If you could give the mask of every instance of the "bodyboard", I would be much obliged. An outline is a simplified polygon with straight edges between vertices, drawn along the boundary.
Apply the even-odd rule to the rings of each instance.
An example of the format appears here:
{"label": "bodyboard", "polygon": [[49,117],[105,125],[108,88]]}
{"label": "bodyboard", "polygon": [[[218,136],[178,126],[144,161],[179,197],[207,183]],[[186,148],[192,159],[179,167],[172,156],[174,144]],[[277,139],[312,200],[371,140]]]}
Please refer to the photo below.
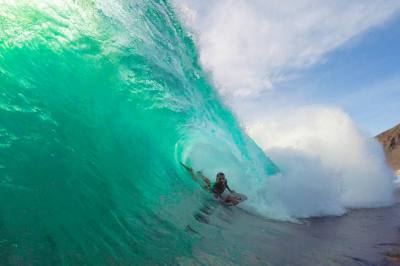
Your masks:
{"label": "bodyboard", "polygon": [[220,200],[221,200],[223,204],[229,206],[233,206],[237,205],[242,202],[246,200],[247,200],[247,196],[243,194],[235,192],[232,192],[228,193],[224,193]]}

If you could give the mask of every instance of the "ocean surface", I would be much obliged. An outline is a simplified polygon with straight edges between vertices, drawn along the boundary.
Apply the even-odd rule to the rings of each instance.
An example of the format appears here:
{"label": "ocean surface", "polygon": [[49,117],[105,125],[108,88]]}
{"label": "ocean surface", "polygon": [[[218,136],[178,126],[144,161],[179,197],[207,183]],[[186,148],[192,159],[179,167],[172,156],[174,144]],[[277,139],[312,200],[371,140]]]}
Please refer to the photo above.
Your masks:
{"label": "ocean surface", "polygon": [[[279,176],[279,169],[244,132],[230,110],[225,106],[198,62],[198,53],[192,37],[181,25],[170,3],[166,1],[23,1],[0,0],[0,265],[281,265],[378,264],[386,259],[381,250],[399,246],[399,205],[378,209],[350,211],[346,216],[331,218],[325,217],[287,222],[272,220],[262,211],[268,204],[261,189],[270,176]],[[238,207],[230,208],[221,205],[195,183],[180,165],[181,160],[213,179],[218,171],[225,171],[232,188],[249,196],[248,202]]]}
{"label": "ocean surface", "polygon": [[[203,236],[201,241],[193,247],[194,258],[181,258],[182,265],[355,265],[400,265],[400,204],[396,203],[392,207],[350,210],[345,216],[320,217],[301,219],[296,223],[270,220],[247,212],[240,208],[226,208],[221,207],[200,209],[198,217],[199,224],[195,224],[191,233]],[[217,236],[211,237],[206,233],[211,227]],[[219,244],[222,239],[223,245]]]}

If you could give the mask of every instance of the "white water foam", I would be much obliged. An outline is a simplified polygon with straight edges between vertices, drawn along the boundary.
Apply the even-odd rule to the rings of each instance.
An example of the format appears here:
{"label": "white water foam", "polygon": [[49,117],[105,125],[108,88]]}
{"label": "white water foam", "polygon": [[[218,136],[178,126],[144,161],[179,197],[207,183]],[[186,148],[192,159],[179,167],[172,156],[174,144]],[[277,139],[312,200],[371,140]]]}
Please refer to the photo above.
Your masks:
{"label": "white water foam", "polygon": [[[266,213],[273,213],[280,218],[287,216],[302,217],[343,214],[347,208],[374,207],[384,206],[393,203],[394,177],[385,162],[382,148],[377,141],[365,135],[357,129],[349,117],[339,109],[317,106],[311,106],[295,109],[284,115],[274,115],[253,121],[248,128],[248,133],[265,151],[281,169],[283,176],[270,178],[266,183],[265,191],[267,204],[261,205],[262,211]],[[278,215],[274,212],[279,209]],[[256,210],[261,207],[255,206]]]}

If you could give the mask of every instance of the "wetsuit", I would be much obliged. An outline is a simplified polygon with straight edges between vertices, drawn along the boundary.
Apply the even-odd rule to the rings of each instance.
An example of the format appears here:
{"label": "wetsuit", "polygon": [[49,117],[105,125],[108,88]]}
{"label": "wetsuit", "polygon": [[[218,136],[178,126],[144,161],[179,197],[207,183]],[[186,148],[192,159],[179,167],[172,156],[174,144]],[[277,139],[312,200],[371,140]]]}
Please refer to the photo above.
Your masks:
{"label": "wetsuit", "polygon": [[229,187],[227,183],[227,180],[225,180],[225,182],[221,184],[222,183],[214,183],[211,188],[211,190],[217,198],[221,197],[221,196],[225,190],[226,189],[228,189],[231,193],[232,191]]}

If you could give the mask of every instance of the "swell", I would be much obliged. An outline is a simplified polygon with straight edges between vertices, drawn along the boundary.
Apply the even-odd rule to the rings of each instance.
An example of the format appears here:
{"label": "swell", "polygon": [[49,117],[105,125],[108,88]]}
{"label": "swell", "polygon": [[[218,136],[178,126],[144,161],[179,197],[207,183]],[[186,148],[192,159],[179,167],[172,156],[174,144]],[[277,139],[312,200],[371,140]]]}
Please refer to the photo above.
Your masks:
{"label": "swell", "polygon": [[25,263],[54,264],[88,263],[93,264],[134,263],[142,264],[173,263],[181,256],[190,256],[193,243],[198,239],[187,232],[187,226],[194,221],[193,212],[206,196],[181,169],[178,162],[184,161],[204,170],[209,176],[221,168],[232,176],[233,185],[254,188],[266,177],[277,172],[276,168],[241,130],[232,114],[225,108],[209,83],[197,60],[197,53],[191,39],[180,26],[169,4],[165,1],[116,1],[111,4],[107,1],[92,2],[88,1],[52,2],[2,1],[0,28],[0,197],[1,264]]}

